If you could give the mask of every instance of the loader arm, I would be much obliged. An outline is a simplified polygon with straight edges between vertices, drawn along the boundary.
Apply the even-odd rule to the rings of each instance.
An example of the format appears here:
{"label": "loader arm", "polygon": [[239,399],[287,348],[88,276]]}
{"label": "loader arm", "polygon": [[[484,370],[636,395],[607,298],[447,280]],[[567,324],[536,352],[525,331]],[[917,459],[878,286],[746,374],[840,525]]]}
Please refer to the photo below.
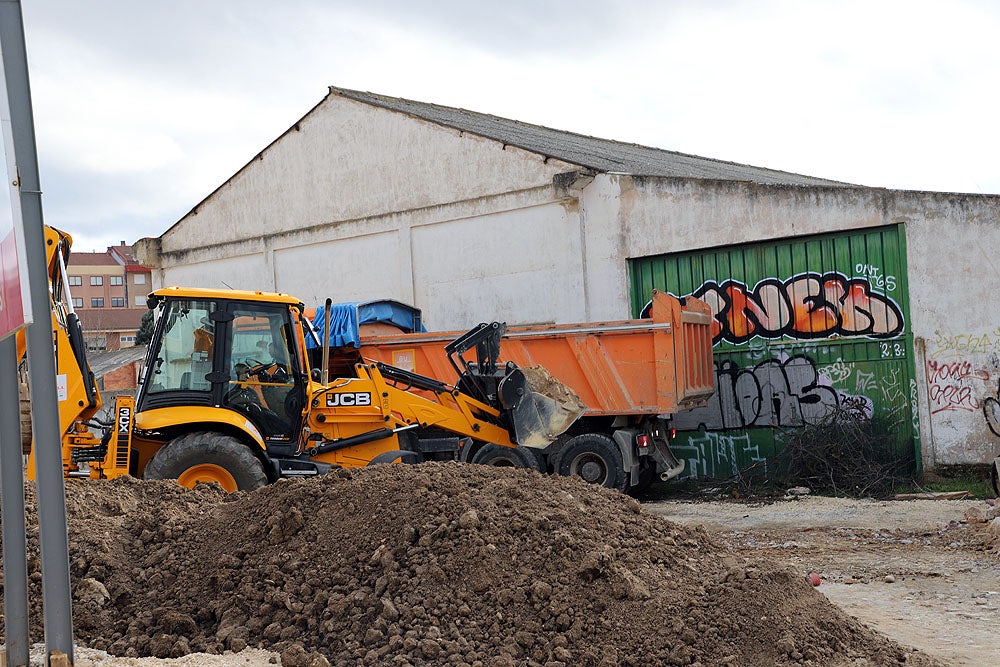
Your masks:
{"label": "loader arm", "polygon": [[[65,232],[45,226],[45,238],[50,300],[50,314],[56,363],[59,423],[63,466],[67,475],[79,474],[95,477],[109,477],[127,474],[130,468],[131,438],[134,406],[132,397],[118,397],[113,415],[108,423],[95,421],[104,406],[103,401],[87,357],[82,325],[73,308],[66,269],[73,238]],[[29,480],[34,478],[34,455],[36,446],[50,446],[45,443],[36,443],[32,440],[28,465]],[[26,351],[26,340],[23,332],[19,332],[16,340],[18,359],[23,358]]]}

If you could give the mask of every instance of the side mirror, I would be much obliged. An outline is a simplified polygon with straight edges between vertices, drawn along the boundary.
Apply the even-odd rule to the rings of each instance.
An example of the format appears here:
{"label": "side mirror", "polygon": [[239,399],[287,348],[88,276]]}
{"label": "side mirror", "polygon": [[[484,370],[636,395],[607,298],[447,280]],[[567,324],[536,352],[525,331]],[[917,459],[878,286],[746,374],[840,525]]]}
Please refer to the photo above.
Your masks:
{"label": "side mirror", "polygon": [[312,381],[317,382],[321,382],[321,371],[317,368],[313,368],[310,372],[310,376]]}

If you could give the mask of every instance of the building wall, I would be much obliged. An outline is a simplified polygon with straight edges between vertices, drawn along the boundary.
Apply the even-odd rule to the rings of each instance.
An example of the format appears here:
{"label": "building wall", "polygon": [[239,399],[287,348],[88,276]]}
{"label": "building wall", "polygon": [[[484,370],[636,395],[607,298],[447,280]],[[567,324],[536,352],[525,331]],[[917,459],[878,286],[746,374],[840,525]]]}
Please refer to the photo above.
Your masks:
{"label": "building wall", "polygon": [[[146,309],[146,297],[151,288],[151,274],[145,270],[128,270],[118,263],[102,264],[86,264],[86,258],[96,253],[82,253],[72,257],[66,272],[71,282],[81,283],[69,287],[76,311],[80,319],[88,347],[94,350],[114,350],[133,345],[133,341],[121,341],[122,337],[134,336],[136,330],[130,324],[137,323]],[[92,285],[92,278],[98,278],[101,285]],[[110,260],[110,253],[104,257]]]}
{"label": "building wall", "polygon": [[142,360],[137,360],[129,363],[121,367],[107,373],[101,378],[99,386],[100,390],[109,394],[126,390],[133,390],[137,388],[139,374],[142,364]]}
{"label": "building wall", "polygon": [[[80,279],[81,285],[70,287],[72,296],[79,299],[81,303],[78,307],[85,308],[112,307],[112,298],[121,299],[121,308],[128,307],[125,284],[126,278],[124,267],[118,266],[79,266],[71,264],[67,269],[71,282],[75,276]],[[92,285],[92,279],[100,280],[101,285]],[[112,285],[112,277],[118,281],[119,285]],[[101,299],[99,306],[92,299]]]}
{"label": "building wall", "polygon": [[[503,144],[335,96],[330,96],[160,238],[164,267],[215,257],[233,243],[281,237],[289,232],[343,224],[391,212],[410,211],[548,184],[556,174],[567,170],[567,165]],[[245,249],[237,247],[234,254],[245,254]]]}
{"label": "building wall", "polygon": [[[860,188],[801,188],[622,177],[619,185],[625,257],[637,258],[775,239],[794,239],[801,236],[902,224],[905,234],[912,353],[916,392],[909,397],[910,408],[918,417],[924,465],[988,462],[1000,451],[1000,429],[997,391],[1000,380],[1000,330],[993,314],[1000,309],[1000,297],[995,289],[1000,272],[990,249],[1000,247],[999,197],[894,191]],[[873,283],[886,275],[884,268],[856,262],[852,277]]]}

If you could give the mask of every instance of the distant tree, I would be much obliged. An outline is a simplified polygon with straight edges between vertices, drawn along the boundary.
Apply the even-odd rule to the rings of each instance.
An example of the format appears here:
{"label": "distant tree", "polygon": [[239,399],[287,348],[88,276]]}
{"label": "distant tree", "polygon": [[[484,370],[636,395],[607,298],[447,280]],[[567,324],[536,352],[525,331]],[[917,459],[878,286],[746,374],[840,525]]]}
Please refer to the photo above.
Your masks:
{"label": "distant tree", "polygon": [[136,333],[135,345],[145,345],[150,342],[154,330],[153,321],[153,310],[148,310],[142,317],[139,328]]}

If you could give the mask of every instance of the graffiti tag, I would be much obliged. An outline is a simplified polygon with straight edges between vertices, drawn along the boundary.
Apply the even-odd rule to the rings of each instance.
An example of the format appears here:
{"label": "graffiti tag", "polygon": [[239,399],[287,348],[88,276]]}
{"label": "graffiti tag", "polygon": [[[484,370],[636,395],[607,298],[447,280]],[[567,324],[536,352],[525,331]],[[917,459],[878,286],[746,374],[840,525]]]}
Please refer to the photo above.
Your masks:
{"label": "graffiti tag", "polygon": [[936,333],[933,343],[934,352],[929,356],[937,358],[965,356],[969,354],[993,354],[1000,351],[1000,326],[993,331],[985,333],[966,333],[947,336]]}
{"label": "graffiti tag", "polygon": [[849,379],[853,371],[853,367],[846,365],[840,357],[835,362],[819,370],[823,376],[830,378],[833,383],[841,383]]}
{"label": "graffiti tag", "polygon": [[692,430],[701,427],[712,430],[738,429],[756,426],[798,427],[817,423],[850,399],[854,407],[871,416],[874,406],[868,397],[847,395],[829,386],[829,380],[819,375],[812,360],[800,355],[783,360],[771,359],[753,367],[741,368],[731,360],[715,364],[716,391],[706,406],[676,414],[674,418],[675,427],[682,430]]}
{"label": "graffiti tag", "polygon": [[858,263],[855,267],[855,273],[868,278],[871,284],[878,289],[893,292],[896,288],[896,276],[883,274],[879,267],[869,264]]}
{"label": "graffiti tag", "polygon": [[868,278],[850,278],[838,272],[824,273],[806,272],[783,281],[773,278],[760,281],[751,289],[744,283],[734,280],[704,282],[692,295],[710,304],[714,317],[714,343],[723,340],[739,344],[756,337],[773,339],[785,336],[803,339],[826,337],[833,334],[857,336],[861,335],[881,338],[895,336],[903,330],[902,312],[893,299],[872,291]]}
{"label": "graffiti tag", "polygon": [[983,404],[984,415],[988,426],[994,435],[1000,436],[1000,399],[1000,385],[998,385],[997,396],[990,396],[984,399]]}
{"label": "graffiti tag", "polygon": [[975,380],[986,381],[990,378],[986,371],[975,369],[970,361],[941,362],[930,358],[926,365],[929,397],[932,403],[931,414],[947,411],[977,411],[982,405],[971,383]]}
{"label": "graffiti tag", "polygon": [[766,458],[761,455],[758,446],[751,441],[749,434],[745,432],[729,434],[702,432],[684,442],[672,445],[671,450],[679,457],[685,459],[686,463],[685,477],[700,477],[704,476],[720,478],[735,475],[739,472],[739,462],[741,458],[763,466],[762,472],[766,475],[767,465]]}

